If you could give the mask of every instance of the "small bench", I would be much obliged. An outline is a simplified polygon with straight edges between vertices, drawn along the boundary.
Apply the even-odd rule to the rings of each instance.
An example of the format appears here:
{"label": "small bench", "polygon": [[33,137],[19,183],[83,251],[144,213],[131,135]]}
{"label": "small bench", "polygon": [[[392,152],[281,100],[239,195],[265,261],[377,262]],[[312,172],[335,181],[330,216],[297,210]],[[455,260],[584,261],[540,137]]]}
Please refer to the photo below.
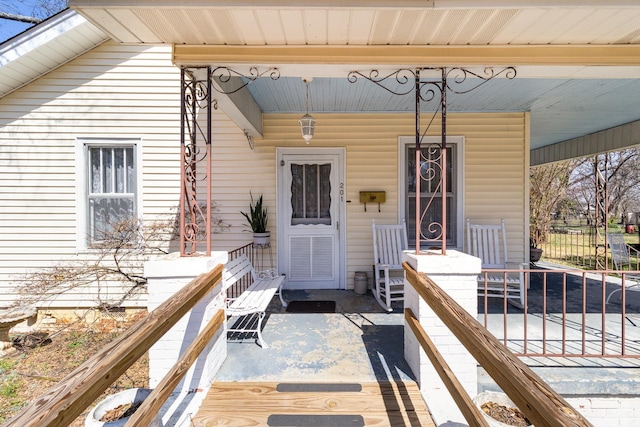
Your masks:
{"label": "small bench", "polygon": [[262,338],[261,329],[266,309],[277,292],[283,306],[287,307],[287,303],[283,300],[281,289],[285,280],[285,275],[278,275],[276,271],[272,269],[264,271],[256,272],[246,254],[225,263],[225,268],[223,272],[223,287],[225,291],[246,275],[251,273],[252,284],[236,298],[228,298],[226,304],[226,317],[238,317],[245,316],[244,320],[240,318],[233,326],[227,328],[227,333],[257,333],[257,341],[262,348],[269,347]]}

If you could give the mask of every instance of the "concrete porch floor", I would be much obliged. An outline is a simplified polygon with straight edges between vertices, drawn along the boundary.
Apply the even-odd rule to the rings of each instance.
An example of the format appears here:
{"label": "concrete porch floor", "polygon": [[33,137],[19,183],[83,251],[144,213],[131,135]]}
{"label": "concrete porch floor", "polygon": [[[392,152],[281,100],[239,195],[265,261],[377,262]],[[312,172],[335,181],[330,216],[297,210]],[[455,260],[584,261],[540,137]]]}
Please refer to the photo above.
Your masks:
{"label": "concrete porch floor", "polygon": [[336,302],[336,313],[325,314],[287,313],[278,298],[274,298],[268,309],[268,316],[263,322],[263,337],[269,347],[264,349],[255,343],[255,337],[233,338],[228,341],[228,356],[221,369],[216,376],[216,381],[345,382],[402,381],[415,379],[403,356],[404,331],[403,333],[404,316],[401,304],[397,305],[393,314],[383,311],[371,294],[360,295],[348,290],[316,290],[302,291],[284,290],[285,301],[304,300],[331,300]]}
{"label": "concrete porch floor", "polygon": [[[377,304],[370,291],[364,295],[344,290],[316,290],[300,291],[284,290],[284,296],[287,301],[302,300],[332,300],[336,302],[336,314],[309,314],[287,313],[275,297],[268,308],[268,316],[263,323],[263,336],[269,347],[264,349],[257,345],[254,336],[228,341],[228,357],[216,376],[215,381],[290,382],[377,382],[416,380],[404,358],[404,317],[402,303],[394,303],[394,312],[388,314]],[[640,389],[640,359],[584,358],[538,358],[524,357],[524,362],[561,394],[621,394],[636,395]],[[478,391],[499,389],[480,366],[478,372]],[[517,310],[509,315],[509,323],[512,328],[523,321],[522,312]],[[492,314],[490,324],[502,319],[502,315]],[[501,334],[502,327],[494,324],[494,333]],[[477,317],[482,321],[483,315]]]}

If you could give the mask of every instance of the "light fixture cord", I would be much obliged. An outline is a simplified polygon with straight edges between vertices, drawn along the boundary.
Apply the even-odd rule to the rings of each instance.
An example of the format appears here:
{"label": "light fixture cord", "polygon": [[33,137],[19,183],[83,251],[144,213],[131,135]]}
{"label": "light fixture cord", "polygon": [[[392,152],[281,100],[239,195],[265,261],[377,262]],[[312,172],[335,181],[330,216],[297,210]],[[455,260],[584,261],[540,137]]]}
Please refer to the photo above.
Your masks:
{"label": "light fixture cord", "polygon": [[308,81],[305,81],[306,87],[306,112],[308,115],[309,107],[309,85]]}

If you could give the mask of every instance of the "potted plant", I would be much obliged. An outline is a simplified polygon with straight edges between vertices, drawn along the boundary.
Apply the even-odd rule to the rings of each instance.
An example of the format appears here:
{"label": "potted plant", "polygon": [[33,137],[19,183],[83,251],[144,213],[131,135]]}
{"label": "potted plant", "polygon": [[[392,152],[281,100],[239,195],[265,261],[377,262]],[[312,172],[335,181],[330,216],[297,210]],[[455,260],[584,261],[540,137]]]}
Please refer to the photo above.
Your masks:
{"label": "potted plant", "polygon": [[538,243],[534,236],[530,236],[530,263],[534,263],[539,261],[542,255],[543,250],[542,249],[538,247]]}
{"label": "potted plant", "polygon": [[509,397],[505,393],[499,392],[485,391],[473,398],[473,401],[481,411],[487,424],[491,427],[526,426],[533,427],[531,423],[517,407]]}
{"label": "potted plant", "polygon": [[267,223],[268,219],[267,210],[263,205],[263,197],[261,194],[255,201],[251,193],[251,202],[249,212],[240,212],[246,219],[248,225],[253,233],[253,243],[257,246],[265,246],[270,244],[270,233],[267,229]]}
{"label": "potted plant", "polygon": [[[132,388],[107,396],[90,411],[85,420],[85,427],[124,427],[133,413],[151,393],[152,389],[142,388]],[[158,423],[156,418],[153,423]]]}

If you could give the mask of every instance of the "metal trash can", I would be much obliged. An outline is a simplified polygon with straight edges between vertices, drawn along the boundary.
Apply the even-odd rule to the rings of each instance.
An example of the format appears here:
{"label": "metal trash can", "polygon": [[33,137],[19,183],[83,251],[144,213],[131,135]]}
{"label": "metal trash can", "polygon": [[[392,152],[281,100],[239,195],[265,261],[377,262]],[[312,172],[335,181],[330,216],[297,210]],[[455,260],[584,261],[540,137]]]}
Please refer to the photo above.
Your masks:
{"label": "metal trash can", "polygon": [[354,277],[354,292],[361,295],[366,294],[368,289],[368,276],[367,272],[357,271]]}

